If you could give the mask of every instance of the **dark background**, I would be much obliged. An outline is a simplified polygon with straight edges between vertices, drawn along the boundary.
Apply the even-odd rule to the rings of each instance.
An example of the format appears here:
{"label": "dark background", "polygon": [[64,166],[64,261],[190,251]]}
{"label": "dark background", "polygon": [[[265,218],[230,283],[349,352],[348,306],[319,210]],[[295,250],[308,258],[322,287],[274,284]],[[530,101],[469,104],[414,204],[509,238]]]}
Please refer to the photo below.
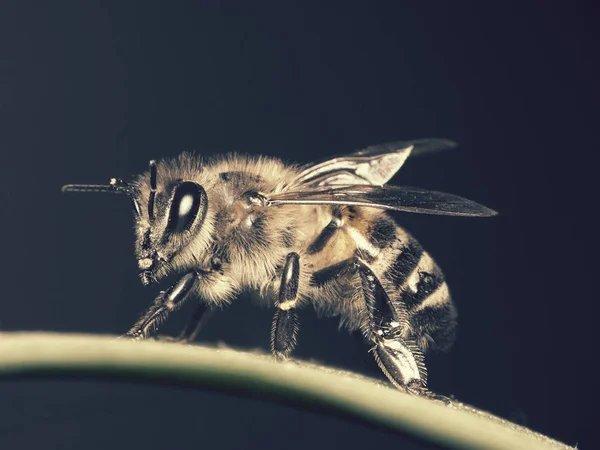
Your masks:
{"label": "dark background", "polygon": [[[497,219],[474,219],[397,215],[397,221],[414,233],[444,269],[461,315],[460,337],[451,353],[429,357],[430,387],[581,448],[591,448],[591,401],[596,385],[583,376],[594,368],[597,289],[596,239],[598,122],[598,15],[591,3],[575,2],[557,8],[546,2],[494,3],[422,2],[417,6],[360,2],[319,5],[315,2],[131,2],[3,2],[0,71],[2,283],[0,329],[108,333],[124,333],[158,291],[140,285],[132,252],[131,212],[128,201],[108,195],[68,196],[59,193],[62,183],[103,183],[115,175],[126,179],[146,169],[148,160],[191,150],[206,155],[235,150],[303,162],[391,140],[446,136],[461,144],[455,151],[409,161],[393,182],[452,192],[476,200],[501,212]],[[103,383],[46,382],[0,383],[0,448],[235,448],[357,448],[369,445],[403,447],[398,437],[337,420],[260,402],[204,392]],[[305,310],[297,356],[382,377],[361,339],[338,331],[335,319],[318,320],[312,310]],[[243,297],[208,324],[199,341],[245,348],[267,347],[272,313]],[[164,330],[174,332],[185,320],[182,312]]]}

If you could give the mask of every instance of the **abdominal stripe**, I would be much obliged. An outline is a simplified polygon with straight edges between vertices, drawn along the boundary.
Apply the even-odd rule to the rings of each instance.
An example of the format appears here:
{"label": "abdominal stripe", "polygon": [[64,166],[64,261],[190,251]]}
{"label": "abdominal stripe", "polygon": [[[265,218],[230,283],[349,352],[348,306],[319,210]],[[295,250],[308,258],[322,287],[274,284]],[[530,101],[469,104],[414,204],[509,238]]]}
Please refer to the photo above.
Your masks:
{"label": "abdominal stripe", "polygon": [[449,297],[445,283],[444,275],[427,252],[422,251],[419,261],[400,287],[401,294],[404,302],[409,309],[420,306],[423,302],[436,303],[442,297]]}
{"label": "abdominal stripe", "polygon": [[403,289],[401,295],[404,302],[409,310],[414,308],[419,309],[423,306],[434,307],[439,304],[445,303],[450,298],[443,274],[436,266],[432,273],[426,272],[419,272],[419,280],[416,286],[416,292],[407,287]]}
{"label": "abdominal stripe", "polygon": [[384,274],[385,277],[393,283],[396,288],[400,288],[405,283],[407,279],[419,263],[423,250],[420,244],[411,236],[407,235],[403,246],[399,249],[393,261]]}
{"label": "abdominal stripe", "polygon": [[427,304],[433,307],[448,301],[450,297],[443,273],[435,263],[430,256],[412,236],[407,235],[405,245],[399,249],[394,260],[387,270],[384,275],[388,280],[392,281],[398,291],[397,295],[409,310],[416,308],[423,304]]}
{"label": "abdominal stripe", "polygon": [[392,245],[397,240],[396,231],[396,223],[390,218],[385,216],[378,219],[370,225],[367,231],[369,242],[374,246],[378,248],[384,248]]}
{"label": "abdominal stripe", "polygon": [[451,346],[456,337],[456,322],[457,314],[453,304],[449,300],[434,306],[429,306],[416,310],[410,314],[410,321],[414,336],[420,336],[419,340],[422,346],[427,346],[430,348],[438,350],[446,350]]}
{"label": "abdominal stripe", "polygon": [[335,206],[332,209],[332,218],[328,225],[324,227],[321,232],[309,246],[307,250],[307,254],[314,254],[318,253],[323,250],[328,243],[331,239],[341,224],[341,212],[339,207]]}

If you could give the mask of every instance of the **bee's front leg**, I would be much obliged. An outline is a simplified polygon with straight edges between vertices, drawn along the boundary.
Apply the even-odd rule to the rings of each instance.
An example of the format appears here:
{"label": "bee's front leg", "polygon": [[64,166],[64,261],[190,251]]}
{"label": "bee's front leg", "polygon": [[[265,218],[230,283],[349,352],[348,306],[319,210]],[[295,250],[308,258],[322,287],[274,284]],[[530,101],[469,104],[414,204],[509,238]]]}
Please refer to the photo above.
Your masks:
{"label": "bee's front leg", "polygon": [[300,269],[299,264],[299,255],[293,252],[288,254],[282,275],[278,300],[276,306],[277,309],[274,315],[271,333],[271,352],[279,359],[284,359],[288,357],[296,345],[299,326],[298,313],[296,308]]}
{"label": "bee's front leg", "polygon": [[160,323],[167,318],[168,314],[181,306],[192,290],[199,276],[197,272],[193,271],[188,273],[166,291],[161,292],[152,305],[146,312],[124,336],[137,340],[146,338],[157,330]]}
{"label": "bee's front leg", "polygon": [[187,343],[193,342],[202,328],[214,313],[216,310],[204,302],[201,302],[194,311],[187,325],[177,337],[172,340],[176,342]]}

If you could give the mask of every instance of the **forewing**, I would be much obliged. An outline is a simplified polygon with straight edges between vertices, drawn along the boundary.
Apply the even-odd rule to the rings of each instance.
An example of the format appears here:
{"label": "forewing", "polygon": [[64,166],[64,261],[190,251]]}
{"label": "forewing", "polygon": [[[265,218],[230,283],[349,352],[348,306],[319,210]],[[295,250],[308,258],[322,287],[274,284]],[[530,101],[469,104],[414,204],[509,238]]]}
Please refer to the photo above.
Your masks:
{"label": "forewing", "polygon": [[332,204],[361,206],[416,213],[476,217],[495,216],[496,212],[473,201],[451,194],[411,187],[395,186],[347,185],[327,188],[315,188],[290,192],[290,191],[272,195],[267,200],[269,205],[300,204]]}
{"label": "forewing", "polygon": [[419,155],[438,151],[457,146],[454,142],[443,139],[423,139],[421,140],[392,142],[368,147],[350,154],[336,157],[306,166],[290,185],[294,187],[300,185],[312,187],[317,187],[358,184],[358,185],[369,184],[381,186],[388,182],[402,166],[410,154]]}

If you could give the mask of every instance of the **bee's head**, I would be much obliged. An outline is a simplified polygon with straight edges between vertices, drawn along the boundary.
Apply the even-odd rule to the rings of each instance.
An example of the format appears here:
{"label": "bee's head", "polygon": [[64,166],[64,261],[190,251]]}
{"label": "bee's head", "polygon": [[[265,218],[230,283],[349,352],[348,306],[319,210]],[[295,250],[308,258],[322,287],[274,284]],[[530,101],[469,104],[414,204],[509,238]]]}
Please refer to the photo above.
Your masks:
{"label": "bee's head", "polygon": [[211,220],[207,220],[208,215],[208,197],[202,185],[194,181],[184,179],[173,176],[178,171],[173,171],[168,165],[162,166],[154,161],[150,161],[150,170],[141,176],[133,183],[129,184],[119,179],[112,179],[109,185],[65,185],[62,192],[109,192],[125,194],[131,199],[135,218],[136,245],[135,250],[142,283],[147,285],[173,271],[185,270],[191,267],[202,267],[202,256],[210,243],[211,227]]}

